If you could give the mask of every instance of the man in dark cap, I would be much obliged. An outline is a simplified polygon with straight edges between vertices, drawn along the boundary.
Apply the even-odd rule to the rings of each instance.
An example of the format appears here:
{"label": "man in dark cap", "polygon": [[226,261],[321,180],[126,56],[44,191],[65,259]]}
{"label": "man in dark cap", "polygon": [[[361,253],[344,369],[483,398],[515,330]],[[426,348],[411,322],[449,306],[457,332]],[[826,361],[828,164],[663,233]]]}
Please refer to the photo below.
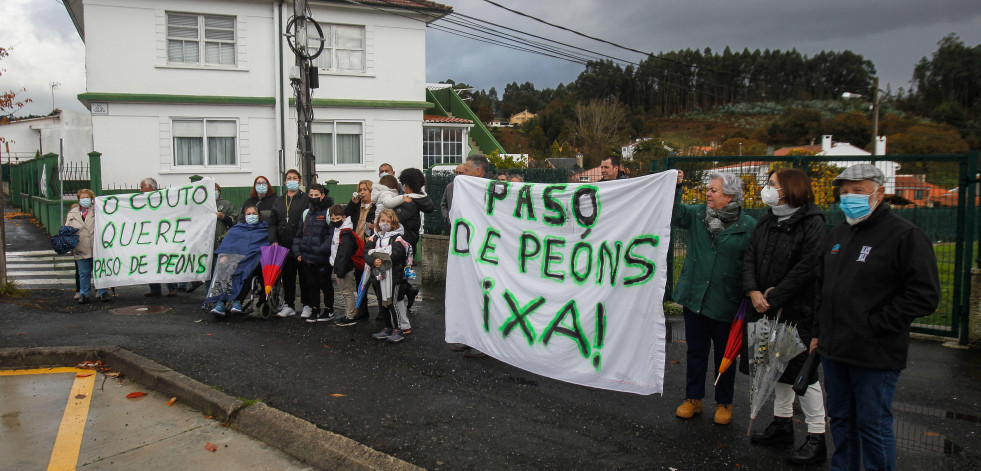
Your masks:
{"label": "man in dark cap", "polygon": [[884,177],[882,171],[869,163],[848,167],[831,182],[840,188],[841,200],[840,207],[847,220],[835,226],[828,235],[823,252],[823,281],[820,305],[816,316],[811,347],[820,353],[824,368],[828,415],[835,448],[832,460],[832,470],[860,469],[863,460],[865,469],[895,470],[896,453],[891,406],[898,379],[907,362],[910,326],[915,318],[932,314],[938,306],[940,294],[937,264],[931,242],[922,230],[892,212],[885,202]]}

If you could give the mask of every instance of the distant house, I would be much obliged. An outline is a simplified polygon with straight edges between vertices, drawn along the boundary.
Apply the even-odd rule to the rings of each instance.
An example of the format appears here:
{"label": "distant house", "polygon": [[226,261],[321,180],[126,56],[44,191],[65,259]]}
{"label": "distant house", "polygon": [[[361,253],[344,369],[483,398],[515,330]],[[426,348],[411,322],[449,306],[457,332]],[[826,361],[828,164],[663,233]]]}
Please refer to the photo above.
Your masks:
{"label": "distant house", "polygon": [[423,133],[423,168],[429,168],[435,165],[462,163],[468,155],[475,153],[489,154],[496,151],[500,154],[506,154],[505,150],[451,86],[446,84],[428,84],[426,92],[427,100],[434,105],[424,116]]}
{"label": "distant house", "polygon": [[491,128],[509,127],[511,126],[509,122],[503,118],[499,117],[495,117],[494,119],[484,124],[488,127]]}
{"label": "distant house", "polygon": [[896,175],[895,180],[895,188],[896,204],[901,204],[905,203],[920,207],[937,207],[942,206],[946,207],[957,206],[958,203],[956,191],[946,190],[926,181],[926,174],[918,174],[916,175]]}
{"label": "distant house", "polygon": [[803,152],[807,154],[814,155],[823,150],[821,145],[806,145],[804,146],[795,146],[785,147],[775,150],[773,154],[774,156],[778,157],[790,155],[791,152],[798,151]]}
{"label": "distant house", "polygon": [[13,120],[9,123],[0,127],[0,136],[6,140],[6,144],[0,151],[0,161],[14,163],[19,161],[32,159],[37,155],[52,153],[60,154],[63,145],[65,162],[88,163],[88,153],[92,151],[92,118],[87,114],[63,110],[58,110],[55,114],[48,116]]}
{"label": "distant house", "polygon": [[[879,160],[874,163],[870,161],[832,161],[827,163],[838,167],[843,168],[858,164],[872,164],[879,168],[883,172],[885,179],[884,187],[886,195],[894,195],[896,190],[895,185],[895,178],[901,166],[897,162],[885,160]],[[833,142],[831,135],[823,135],[822,138],[821,150],[815,155],[820,156],[871,156],[871,153],[848,143],[840,143]],[[882,136],[876,139],[876,154],[880,156],[886,156],[886,137]]]}
{"label": "distant house", "polygon": [[[164,186],[186,183],[189,175],[214,175],[223,186],[249,187],[257,175],[265,175],[274,184],[280,184],[285,170],[298,167],[296,111],[290,73],[296,62],[283,34],[293,13],[292,2],[241,0],[162,0],[156,1],[112,0],[66,0],[62,1],[85,45],[86,91],[77,98],[91,110],[94,149],[102,154],[103,182],[136,184],[143,177],[154,177]],[[362,0],[355,2],[328,0],[310,2],[312,17],[320,22],[326,41],[324,52],[313,61],[320,85],[313,93],[313,151],[321,181],[334,180],[346,185],[377,176],[378,165],[386,161],[398,169],[424,166],[424,128],[464,126],[464,123],[425,122],[423,113],[435,115],[425,89],[426,25],[452,12],[452,8],[426,0]],[[461,132],[438,141],[460,141],[460,156],[467,141]]]}
{"label": "distant house", "polygon": [[519,126],[523,125],[535,117],[537,115],[531,113],[527,109],[523,110],[523,111],[513,115],[509,119],[509,124],[512,126]]}
{"label": "distant house", "polygon": [[[624,161],[631,161],[636,147],[644,142],[651,140],[652,138],[646,137],[648,138],[639,138],[624,144],[621,148],[621,159]],[[666,145],[661,140],[661,146],[669,152],[673,153],[674,149]]]}

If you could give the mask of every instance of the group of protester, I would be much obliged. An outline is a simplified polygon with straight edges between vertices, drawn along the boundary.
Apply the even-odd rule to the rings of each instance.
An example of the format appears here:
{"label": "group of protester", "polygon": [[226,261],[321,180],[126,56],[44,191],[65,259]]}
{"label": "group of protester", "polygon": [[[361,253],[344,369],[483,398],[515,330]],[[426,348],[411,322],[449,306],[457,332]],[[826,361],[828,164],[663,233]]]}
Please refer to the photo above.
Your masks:
{"label": "group of protester", "polygon": [[[701,413],[710,347],[718,374],[733,319],[743,298],[750,300],[746,323],[757,321],[763,316],[794,324],[808,350],[791,360],[775,389],[774,420],[762,431],[752,434],[751,443],[766,445],[794,444],[793,405],[796,394],[792,388],[810,351],[819,353],[827,392],[827,405],[815,374],[800,400],[808,432],[805,441],[787,456],[790,464],[817,464],[826,460],[825,426],[827,414],[834,445],[832,470],[895,469],[895,439],[892,426],[891,404],[900,372],[906,366],[910,326],[915,318],[933,313],[940,298],[938,271],[931,241],[918,227],[893,213],[885,201],[884,174],[872,164],[858,164],[847,168],[831,182],[839,191],[844,221],[827,232],[823,211],[814,204],[813,189],[805,172],[794,168],[772,171],[760,197],[770,207],[758,222],[742,211],[743,195],[741,178],[731,173],[709,173],[705,204],[682,204],[683,172],[679,172],[672,225],[687,230],[687,255],[672,297],[683,306],[687,347],[686,397],[675,413],[685,420]],[[734,391],[734,369],[723,372],[715,387],[715,423],[730,424]],[[744,348],[740,368],[745,374],[748,355]]]}
{"label": "group of protester", "polygon": [[[356,305],[357,287],[367,269],[371,272],[367,278],[376,296],[385,328],[372,336],[376,339],[399,343],[411,330],[408,313],[419,290],[403,278],[406,267],[411,265],[420,234],[422,213],[432,213],[436,207],[424,191],[425,177],[419,169],[407,168],[396,179],[392,166],[386,163],[379,167],[379,181],[362,180],[347,205],[335,204],[326,187],[316,183],[309,185],[305,193],[300,187],[302,176],[296,169],[287,171],[285,177],[286,194],[278,195],[267,177],[255,177],[249,197],[237,212],[232,204],[221,196],[221,187],[216,182],[214,196],[216,201],[215,260],[223,254],[235,254],[252,247],[279,245],[289,250],[282,268],[283,305],[274,307],[278,317],[296,316],[296,286],[300,287],[300,318],[312,323],[325,322],[342,327],[352,326],[368,316],[367,302]],[[77,193],[78,201],[70,210],[65,224],[78,229],[79,241],[73,252],[77,265],[79,287],[76,296],[80,304],[90,302],[95,216],[92,205],[95,194],[84,188]],[[219,317],[241,313],[253,279],[262,276],[258,267],[246,274],[236,292],[219,296],[210,311]],[[174,297],[179,292],[193,292],[204,283],[167,283],[167,296]],[[156,181],[148,177],[139,184],[142,193],[158,190]],[[146,297],[163,296],[161,284],[150,284]],[[344,312],[335,312],[335,282],[339,296],[344,298]],[[108,290],[100,289],[97,294],[103,302],[111,300]]]}

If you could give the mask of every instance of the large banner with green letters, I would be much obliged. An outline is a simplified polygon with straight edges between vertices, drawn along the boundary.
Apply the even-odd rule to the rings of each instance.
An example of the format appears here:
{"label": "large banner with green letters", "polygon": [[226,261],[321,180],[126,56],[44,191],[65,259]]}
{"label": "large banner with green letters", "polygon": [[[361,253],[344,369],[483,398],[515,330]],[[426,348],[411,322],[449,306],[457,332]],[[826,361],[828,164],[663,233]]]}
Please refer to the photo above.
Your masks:
{"label": "large banner with green letters", "polygon": [[542,184],[502,182],[463,176],[456,177],[450,216],[451,229],[446,282],[446,342],[466,344],[504,362],[544,376],[581,385],[642,394],[662,393],[665,362],[665,324],[662,303],[666,280],[666,258],[670,245],[670,224],[677,173],[670,171],[638,178],[587,184]]}
{"label": "large banner with green letters", "polygon": [[204,281],[210,277],[217,209],[216,204],[214,179],[207,178],[193,184],[149,192],[95,197],[95,221],[93,275],[96,288],[102,288],[138,284],[195,281]]}

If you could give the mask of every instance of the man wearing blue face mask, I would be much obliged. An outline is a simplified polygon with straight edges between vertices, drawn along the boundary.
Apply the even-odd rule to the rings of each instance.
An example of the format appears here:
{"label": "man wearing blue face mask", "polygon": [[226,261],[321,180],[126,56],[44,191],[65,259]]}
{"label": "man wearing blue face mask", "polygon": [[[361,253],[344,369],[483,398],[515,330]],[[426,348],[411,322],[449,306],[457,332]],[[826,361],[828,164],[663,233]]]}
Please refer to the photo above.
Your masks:
{"label": "man wearing blue face mask", "polygon": [[[297,232],[302,221],[303,211],[309,207],[310,201],[307,195],[300,189],[301,175],[297,170],[291,169],[286,172],[285,177],[286,194],[280,196],[274,201],[268,222],[270,227],[270,239],[271,243],[280,245],[292,250],[293,246],[293,238]],[[284,290],[284,305],[273,307],[278,309],[277,315],[282,318],[296,315],[295,306],[297,279],[299,275],[300,299],[306,299],[306,290],[305,273],[299,269],[300,265],[295,254],[291,253],[286,257],[281,274]],[[307,318],[312,313],[307,312]]]}
{"label": "man wearing blue face mask", "polygon": [[821,355],[827,393],[827,410],[835,449],[832,458],[832,470],[859,469],[863,460],[865,469],[894,470],[896,457],[891,408],[898,379],[907,362],[910,325],[915,318],[932,314],[938,306],[940,295],[938,271],[932,244],[922,230],[893,213],[885,202],[884,176],[881,170],[869,163],[847,167],[831,184],[840,186],[841,202],[840,207],[847,220],[831,229],[823,249],[823,282],[819,306],[813,329],[811,348]]}

